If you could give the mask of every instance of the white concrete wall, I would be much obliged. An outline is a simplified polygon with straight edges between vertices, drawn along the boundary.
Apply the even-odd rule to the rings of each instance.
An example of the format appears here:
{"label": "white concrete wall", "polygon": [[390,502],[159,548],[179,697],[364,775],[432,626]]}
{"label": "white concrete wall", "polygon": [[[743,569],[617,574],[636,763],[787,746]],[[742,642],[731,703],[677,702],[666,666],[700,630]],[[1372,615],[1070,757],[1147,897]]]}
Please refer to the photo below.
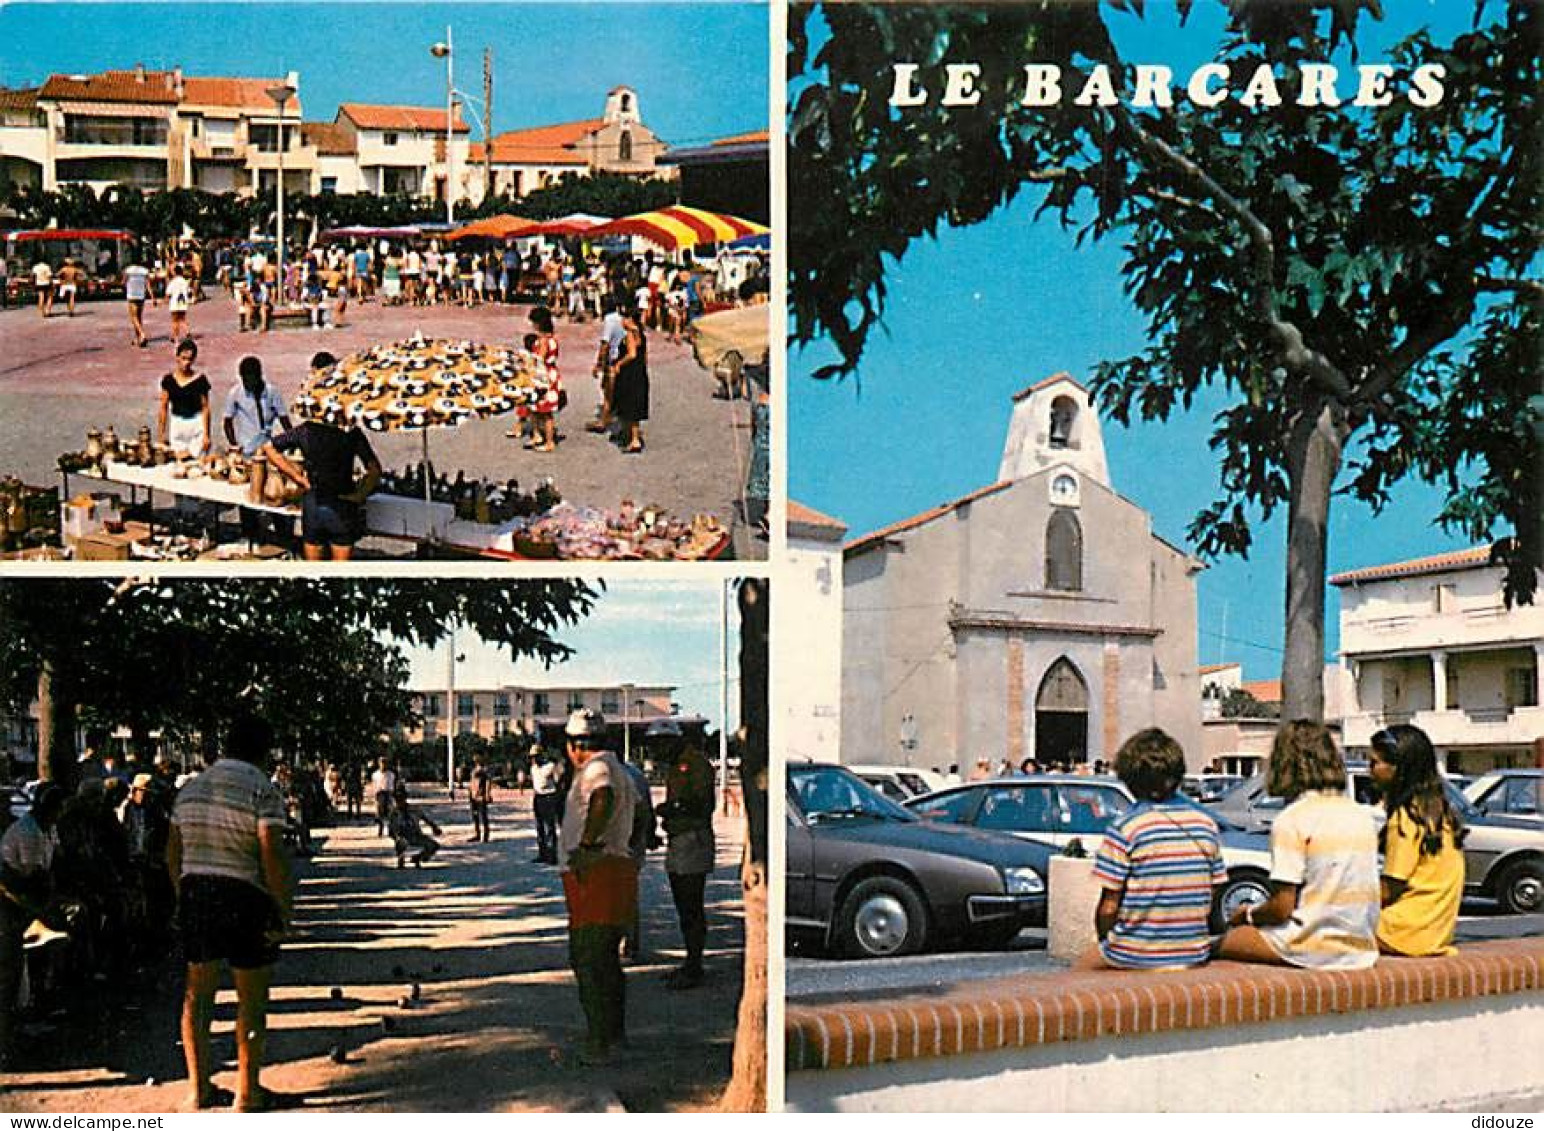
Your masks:
{"label": "white concrete wall", "polygon": [[843,630],[843,567],[841,542],[790,539],[778,594],[780,605],[775,632],[778,702],[782,705],[781,742],[789,758],[833,762],[841,759],[842,648]]}
{"label": "white concrete wall", "polygon": [[1060,1044],[974,1055],[891,1063],[868,1068],[790,1073],[785,1086],[788,1111],[920,1112],[1307,1112],[1418,1111],[1441,1107],[1493,1109],[1497,1098],[1544,1091],[1544,1058],[1538,1053],[1544,1030],[1544,996],[1534,994],[1318,1017],[1279,1023]]}

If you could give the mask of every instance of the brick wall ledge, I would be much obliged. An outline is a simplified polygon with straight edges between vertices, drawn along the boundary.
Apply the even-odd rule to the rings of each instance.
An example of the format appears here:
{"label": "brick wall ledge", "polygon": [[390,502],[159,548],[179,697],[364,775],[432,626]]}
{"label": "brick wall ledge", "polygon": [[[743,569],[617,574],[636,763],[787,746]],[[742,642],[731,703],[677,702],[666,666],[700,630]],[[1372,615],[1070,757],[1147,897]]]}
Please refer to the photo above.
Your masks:
{"label": "brick wall ledge", "polygon": [[1428,959],[1384,958],[1371,970],[1332,972],[1220,962],[1189,970],[1146,973],[1122,971],[1075,972],[966,982],[937,991],[816,1005],[789,1004],[785,1014],[787,1071],[847,1068],[1098,1039],[1216,1028],[1544,991],[1544,938],[1525,938],[1469,943],[1455,956]]}

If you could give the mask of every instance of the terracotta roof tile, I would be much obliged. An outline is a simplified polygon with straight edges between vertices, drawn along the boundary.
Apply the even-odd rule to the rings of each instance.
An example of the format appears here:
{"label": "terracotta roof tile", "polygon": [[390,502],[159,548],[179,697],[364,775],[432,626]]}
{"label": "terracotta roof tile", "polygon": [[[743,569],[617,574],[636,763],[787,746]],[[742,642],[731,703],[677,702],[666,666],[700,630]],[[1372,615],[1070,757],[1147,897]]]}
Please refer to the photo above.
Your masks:
{"label": "terracotta roof tile", "polygon": [[1398,562],[1379,565],[1339,573],[1329,577],[1329,584],[1340,586],[1360,582],[1414,576],[1450,570],[1476,568],[1488,565],[1490,561],[1490,546],[1481,546]]}
{"label": "terracotta roof tile", "polygon": [[68,101],[124,102],[169,105],[177,103],[174,72],[168,71],[129,71],[107,71],[90,75],[52,74],[39,91],[40,97]]}
{"label": "terracotta roof tile", "polygon": [[[183,103],[202,106],[224,107],[270,113],[276,113],[276,102],[266,94],[268,89],[282,83],[281,79],[275,78],[186,76],[184,80]],[[286,105],[286,112],[298,108],[298,101],[293,95]]]}
{"label": "terracotta roof tile", "polygon": [[303,122],[302,127],[302,136],[305,144],[315,147],[319,154],[334,155],[348,155],[356,152],[356,145],[347,131],[335,123],[325,122]]}
{"label": "terracotta roof tile", "polygon": [[1057,383],[1070,383],[1086,394],[1089,390],[1067,372],[1061,371],[1030,385],[1013,396],[1013,401],[1018,402],[1032,394]]}
{"label": "terracotta roof tile", "polygon": [[839,541],[847,529],[846,523],[790,499],[786,503],[787,510],[786,519],[790,535],[794,536],[796,527],[800,535],[823,540]]}
{"label": "terracotta roof tile", "polygon": [[1015,481],[1000,481],[989,486],[981,488],[962,497],[942,504],[929,510],[879,529],[845,544],[844,553],[851,554],[866,549],[900,533],[916,528],[952,512],[963,506],[1012,486]]}
{"label": "terracotta roof tile", "polygon": [[28,88],[26,89],[0,89],[0,109],[9,110],[35,110],[39,88]]}
{"label": "terracotta roof tile", "polygon": [[715,140],[711,144],[715,146],[721,146],[742,145],[769,141],[769,130],[762,129]]}
{"label": "terracotta roof tile", "polygon": [[[446,117],[444,108],[430,108],[352,103],[341,103],[338,114],[348,116],[359,128],[378,130],[418,130],[430,133],[444,132]],[[470,129],[458,112],[452,129],[457,133],[467,133]]]}
{"label": "terracotta roof tile", "polygon": [[[607,124],[604,119],[589,119],[501,133],[492,139],[493,163],[505,165],[585,165],[587,160],[575,151],[574,146]],[[474,163],[483,159],[481,145],[473,145],[471,159]]]}
{"label": "terracotta roof tile", "polygon": [[1283,701],[1282,684],[1279,679],[1269,680],[1246,681],[1241,683],[1241,688],[1259,702],[1267,704],[1278,704]]}
{"label": "terracotta roof tile", "polygon": [[1202,675],[1211,674],[1240,667],[1237,662],[1207,665],[1202,666],[1197,670]]}

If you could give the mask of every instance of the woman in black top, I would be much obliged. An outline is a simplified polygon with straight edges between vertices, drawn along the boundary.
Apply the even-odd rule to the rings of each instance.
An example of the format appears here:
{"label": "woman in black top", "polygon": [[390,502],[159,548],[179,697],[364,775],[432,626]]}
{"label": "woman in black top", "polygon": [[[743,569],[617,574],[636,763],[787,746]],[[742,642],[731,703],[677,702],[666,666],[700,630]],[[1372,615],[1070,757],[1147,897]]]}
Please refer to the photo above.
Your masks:
{"label": "woman in black top", "polygon": [[649,417],[649,376],[647,366],[647,339],[638,311],[630,305],[622,309],[623,325],[627,335],[618,360],[613,392],[613,413],[624,423],[624,453],[640,453],[645,448],[640,424]]}
{"label": "woman in black top", "polygon": [[186,338],[177,346],[175,370],[163,376],[160,383],[161,390],[158,409],[158,431],[160,442],[167,444],[179,453],[199,457],[209,452],[211,439],[210,383],[206,375],[194,371],[198,348],[192,338]]}

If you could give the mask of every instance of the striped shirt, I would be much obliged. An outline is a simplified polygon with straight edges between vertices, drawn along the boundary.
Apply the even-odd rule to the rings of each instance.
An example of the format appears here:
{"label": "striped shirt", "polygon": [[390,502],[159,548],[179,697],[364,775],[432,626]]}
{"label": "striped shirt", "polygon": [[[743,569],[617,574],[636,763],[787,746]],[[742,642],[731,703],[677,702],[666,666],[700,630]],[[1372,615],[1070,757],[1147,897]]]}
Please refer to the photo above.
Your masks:
{"label": "striped shirt", "polygon": [[179,833],[183,849],[182,876],[207,875],[234,878],[266,891],[258,837],[260,826],[283,828],[287,820],[281,792],[258,767],[232,758],[222,758],[183,787],[175,804],[172,820]]}
{"label": "striped shirt", "polygon": [[1309,792],[1298,798],[1278,816],[1271,830],[1272,881],[1299,886],[1297,909],[1287,924],[1259,929],[1263,938],[1287,964],[1302,967],[1328,969],[1359,969],[1373,966],[1379,954],[1376,939],[1380,902],[1376,812],[1337,792]]}
{"label": "striped shirt", "polygon": [[1205,962],[1209,954],[1208,922],[1215,885],[1226,881],[1217,825],[1210,816],[1193,806],[1173,799],[1161,802],[1142,801],[1110,824],[1095,859],[1094,874],[1103,889],[1122,893],[1116,924],[1099,946],[1109,965],[1128,968],[1190,966]]}

